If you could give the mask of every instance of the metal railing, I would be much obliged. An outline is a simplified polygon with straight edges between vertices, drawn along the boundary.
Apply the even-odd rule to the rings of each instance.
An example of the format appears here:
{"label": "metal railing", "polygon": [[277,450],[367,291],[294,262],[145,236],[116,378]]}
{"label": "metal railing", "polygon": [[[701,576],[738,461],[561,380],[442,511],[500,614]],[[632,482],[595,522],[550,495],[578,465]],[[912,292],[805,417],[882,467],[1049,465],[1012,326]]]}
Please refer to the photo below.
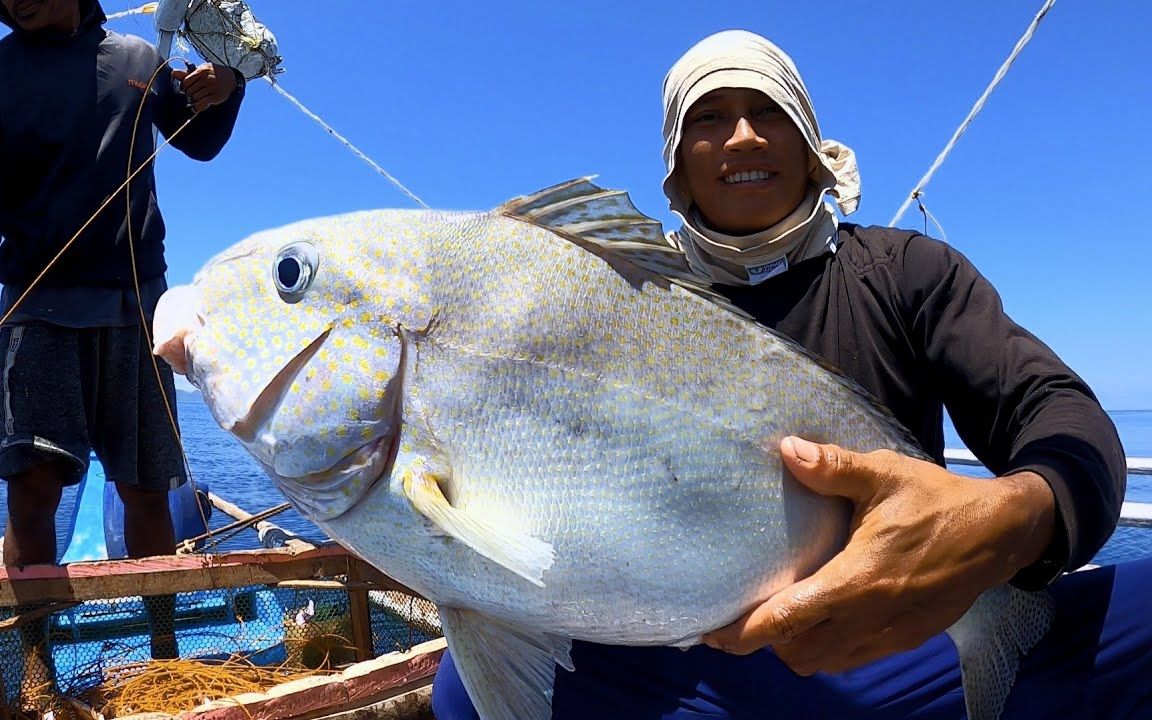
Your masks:
{"label": "metal railing", "polygon": [[[1136,502],[1124,502],[1122,506],[1121,515],[1118,525],[1127,527],[1133,527],[1152,528],[1152,503]],[[962,449],[945,449],[945,459],[947,463],[963,466],[983,467],[983,465],[970,451]],[[1152,475],[1152,458],[1127,457],[1128,475]]]}

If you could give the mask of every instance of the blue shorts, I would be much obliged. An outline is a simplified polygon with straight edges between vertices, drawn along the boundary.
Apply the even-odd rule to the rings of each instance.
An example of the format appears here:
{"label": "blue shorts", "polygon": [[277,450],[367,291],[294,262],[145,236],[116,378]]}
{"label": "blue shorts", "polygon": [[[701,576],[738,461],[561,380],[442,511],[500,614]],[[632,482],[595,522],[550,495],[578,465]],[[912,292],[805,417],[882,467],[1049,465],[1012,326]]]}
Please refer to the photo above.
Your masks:
{"label": "blue shorts", "polygon": [[[686,651],[670,648],[636,648],[573,643],[574,673],[557,668],[552,717],[560,720],[625,718],[643,720],[704,718],[747,719],[773,718],[901,720],[956,720],[965,716],[956,650],[943,633],[917,648],[840,675],[796,676],[768,650],[746,656],[733,656],[701,645]],[[1050,587],[1058,607],[1054,625],[1044,640],[1025,658],[1003,718],[1129,720],[1152,719],[1152,558],[1065,575]],[[478,720],[449,655],[445,654],[433,687],[433,710],[438,720]]]}

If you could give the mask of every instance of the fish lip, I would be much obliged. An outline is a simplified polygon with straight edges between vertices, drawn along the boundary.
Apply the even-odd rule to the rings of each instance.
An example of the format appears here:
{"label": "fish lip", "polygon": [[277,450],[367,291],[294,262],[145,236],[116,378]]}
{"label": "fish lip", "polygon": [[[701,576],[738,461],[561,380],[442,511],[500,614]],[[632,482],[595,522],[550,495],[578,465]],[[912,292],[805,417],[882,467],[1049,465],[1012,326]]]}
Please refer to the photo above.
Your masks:
{"label": "fish lip", "polygon": [[[254,441],[257,429],[264,425],[290,387],[292,382],[319,351],[333,331],[330,325],[291,359],[260,391],[249,407],[245,415],[232,421],[225,429],[234,434],[243,442],[250,443]],[[194,367],[190,352],[188,356],[188,367]]]}
{"label": "fish lip", "polygon": [[[358,477],[364,479],[355,497],[335,511],[331,507],[305,502],[304,514],[318,522],[328,522],[347,514],[360,505],[361,500],[371,494],[381,482],[386,482],[392,473],[401,447],[402,423],[398,420],[391,425],[391,430],[359,446],[330,467],[307,475],[292,477],[277,476],[269,466],[265,466],[274,477],[281,477],[283,481],[289,481],[292,486],[307,488],[314,480],[321,483],[333,474],[343,472],[349,465],[360,462],[367,456],[365,467]],[[286,495],[299,499],[298,494],[287,490]]]}
{"label": "fish lip", "polygon": [[374,486],[382,480],[390,476],[394,468],[396,460],[398,456],[400,445],[400,439],[402,435],[401,428],[402,424],[398,422],[394,424],[392,432],[380,438],[377,442],[377,446],[382,445],[386,439],[388,444],[385,455],[384,463],[379,474],[372,479],[371,486]]}
{"label": "fish lip", "polygon": [[[190,330],[181,341],[183,352],[184,371],[182,374],[189,383],[199,390],[203,390],[203,385],[197,373],[197,366],[195,365],[194,358],[193,346],[196,340],[196,333]],[[173,367],[175,372],[178,368]]]}
{"label": "fish lip", "polygon": [[382,436],[375,441],[377,447],[387,439],[388,445],[383,466],[380,473],[372,479],[369,489],[392,474],[399,451],[404,421],[404,394],[403,389],[406,382],[408,349],[404,334],[397,329],[397,335],[400,339],[400,357],[397,373],[393,380],[396,384],[395,394],[392,405],[390,432]]}

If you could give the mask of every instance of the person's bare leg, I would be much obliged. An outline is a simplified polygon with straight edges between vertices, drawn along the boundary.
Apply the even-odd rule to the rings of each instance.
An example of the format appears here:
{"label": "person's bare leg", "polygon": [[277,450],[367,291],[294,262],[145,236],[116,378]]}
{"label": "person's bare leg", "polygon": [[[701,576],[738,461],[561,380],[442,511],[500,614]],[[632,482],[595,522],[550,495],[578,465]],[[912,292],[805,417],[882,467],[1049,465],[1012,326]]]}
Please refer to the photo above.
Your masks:
{"label": "person's bare leg", "polygon": [[[3,561],[6,566],[23,567],[30,565],[55,563],[57,550],[55,514],[59,505],[67,476],[67,468],[60,463],[48,462],[7,480],[8,519],[4,534]],[[50,655],[46,644],[47,618],[26,623],[20,628],[24,672],[21,691],[27,703],[52,693],[55,679]],[[20,604],[15,609],[17,614],[36,608],[36,604]]]}
{"label": "person's bare leg", "polygon": [[61,464],[48,462],[8,480],[8,520],[4,535],[3,560],[6,566],[22,567],[34,564],[50,564],[55,562],[57,552],[55,514],[62,496],[62,491],[67,477],[66,470]]}
{"label": "person's bare leg", "polygon": [[[136,558],[167,555],[174,555],[176,550],[175,535],[169,508],[168,491],[148,491],[117,482],[117,490],[124,504],[124,530],[125,544],[129,557]],[[175,635],[174,620],[175,595],[158,595],[144,599],[151,627],[151,650],[153,659],[171,659],[179,656]]]}

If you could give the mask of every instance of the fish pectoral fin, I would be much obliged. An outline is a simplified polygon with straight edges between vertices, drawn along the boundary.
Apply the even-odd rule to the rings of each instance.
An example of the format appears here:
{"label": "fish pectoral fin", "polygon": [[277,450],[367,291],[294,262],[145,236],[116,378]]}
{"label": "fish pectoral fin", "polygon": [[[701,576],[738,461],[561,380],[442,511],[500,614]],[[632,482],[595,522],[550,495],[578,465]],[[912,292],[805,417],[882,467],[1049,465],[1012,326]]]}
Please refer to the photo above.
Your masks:
{"label": "fish pectoral fin", "polygon": [[551,707],[556,664],[570,671],[574,670],[570,655],[571,639],[509,624],[474,611],[440,607],[442,628],[458,672],[472,702],[482,720],[547,720],[553,716]]}
{"label": "fish pectoral fin", "polygon": [[997,720],[1000,716],[1016,678],[1022,656],[1034,648],[1048,631],[1055,613],[1053,598],[1046,592],[1028,592],[1005,584],[990,589],[977,598],[972,606],[947,632],[956,646],[960,660],[962,682],[968,720]]}
{"label": "fish pectoral fin", "polygon": [[544,587],[543,574],[553,564],[555,553],[551,544],[516,530],[498,527],[469,513],[453,507],[442,492],[437,477],[423,466],[415,465],[403,471],[403,491],[415,510],[430,521],[437,529],[466,545],[476,552],[540,587]]}

